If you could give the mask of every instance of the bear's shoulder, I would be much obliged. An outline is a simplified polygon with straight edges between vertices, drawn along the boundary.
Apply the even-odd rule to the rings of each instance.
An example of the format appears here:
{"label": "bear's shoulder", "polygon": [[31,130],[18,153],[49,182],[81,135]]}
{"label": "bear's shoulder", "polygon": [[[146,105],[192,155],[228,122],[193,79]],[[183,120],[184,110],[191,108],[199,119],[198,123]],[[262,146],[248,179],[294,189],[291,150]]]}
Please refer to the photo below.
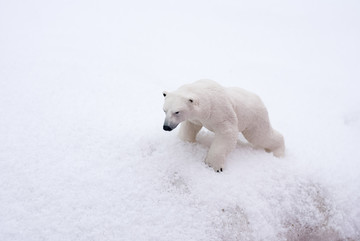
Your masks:
{"label": "bear's shoulder", "polygon": [[199,93],[203,93],[209,90],[222,90],[223,88],[221,85],[214,81],[209,79],[201,79],[192,83],[181,86],[178,90],[182,92],[186,92],[190,93],[190,92],[194,93],[198,92]]}
{"label": "bear's shoulder", "polygon": [[222,88],[222,86],[215,81],[214,81],[210,79],[201,79],[197,81],[196,81],[193,83],[192,84],[199,87],[200,88],[206,88],[213,87]]}

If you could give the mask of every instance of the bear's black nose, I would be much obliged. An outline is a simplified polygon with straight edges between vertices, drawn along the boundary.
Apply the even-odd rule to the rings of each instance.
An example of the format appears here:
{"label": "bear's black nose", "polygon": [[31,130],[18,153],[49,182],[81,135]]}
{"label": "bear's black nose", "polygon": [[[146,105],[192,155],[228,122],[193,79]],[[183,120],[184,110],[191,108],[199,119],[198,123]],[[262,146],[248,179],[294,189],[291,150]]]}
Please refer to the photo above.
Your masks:
{"label": "bear's black nose", "polygon": [[166,125],[164,125],[163,128],[163,130],[167,131],[171,131],[172,129],[172,128]]}

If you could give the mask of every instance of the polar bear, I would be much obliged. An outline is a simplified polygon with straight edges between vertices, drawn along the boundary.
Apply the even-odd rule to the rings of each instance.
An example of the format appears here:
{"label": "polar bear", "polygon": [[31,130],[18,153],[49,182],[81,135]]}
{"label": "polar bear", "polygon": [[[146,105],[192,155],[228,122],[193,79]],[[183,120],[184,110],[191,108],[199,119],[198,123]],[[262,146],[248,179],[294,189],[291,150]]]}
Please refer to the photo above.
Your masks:
{"label": "polar bear", "polygon": [[267,110],[260,98],[256,95],[243,89],[234,87],[225,88],[214,81],[204,79],[182,86],[173,92],[162,92],[165,98],[163,107],[166,117],[163,126],[164,131],[170,131],[174,129],[181,123],[179,134],[181,140],[195,143],[196,137],[202,126],[215,133],[215,137],[204,161],[217,172],[222,171],[226,156],[235,148],[239,132],[254,146],[262,148],[269,152],[273,152],[274,156],[279,157],[283,156],[285,148],[283,136],[277,131],[272,128],[269,119]]}

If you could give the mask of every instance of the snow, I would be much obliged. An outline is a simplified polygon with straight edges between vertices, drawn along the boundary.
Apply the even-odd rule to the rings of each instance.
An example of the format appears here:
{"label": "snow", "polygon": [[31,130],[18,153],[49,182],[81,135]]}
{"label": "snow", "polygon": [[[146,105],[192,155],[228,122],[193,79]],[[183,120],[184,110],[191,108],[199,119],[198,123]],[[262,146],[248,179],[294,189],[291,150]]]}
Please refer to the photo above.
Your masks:
{"label": "snow", "polygon": [[[1,1],[0,9],[0,240],[285,240],[360,240],[360,98],[358,94],[360,71],[360,32],[359,1],[235,1],[111,1]],[[202,162],[214,135],[203,129],[196,144],[184,143],[177,138],[176,132],[163,132],[162,92],[202,78],[211,78],[226,86],[238,86],[259,94],[268,108],[273,126],[284,135],[287,148],[285,158],[278,159],[263,151],[251,148],[240,135],[237,149],[228,156],[224,173],[216,173]]]}

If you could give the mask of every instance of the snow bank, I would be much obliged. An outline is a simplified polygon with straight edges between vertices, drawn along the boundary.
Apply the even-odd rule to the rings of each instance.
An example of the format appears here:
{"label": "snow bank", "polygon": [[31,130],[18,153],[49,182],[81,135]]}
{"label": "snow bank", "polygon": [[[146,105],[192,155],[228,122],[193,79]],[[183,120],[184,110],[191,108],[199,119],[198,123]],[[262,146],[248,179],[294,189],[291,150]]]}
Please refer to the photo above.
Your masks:
{"label": "snow bank", "polygon": [[[57,3],[38,2],[1,2],[0,15],[0,154],[0,240],[356,240],[360,239],[360,155],[359,60],[359,3],[348,1],[336,4],[307,1],[298,4],[279,1],[272,3],[265,2],[243,3],[235,1],[163,2],[95,2],[77,1]],[[196,144],[182,143],[174,133],[163,133],[162,91],[174,89],[180,85],[203,77],[212,78],[227,86],[239,86],[258,93],[268,107],[273,126],[284,134],[287,147],[286,158],[278,159],[263,151],[252,149],[240,135],[237,149],[229,156],[223,173],[215,173],[202,162],[213,138],[212,132],[202,130]]]}

